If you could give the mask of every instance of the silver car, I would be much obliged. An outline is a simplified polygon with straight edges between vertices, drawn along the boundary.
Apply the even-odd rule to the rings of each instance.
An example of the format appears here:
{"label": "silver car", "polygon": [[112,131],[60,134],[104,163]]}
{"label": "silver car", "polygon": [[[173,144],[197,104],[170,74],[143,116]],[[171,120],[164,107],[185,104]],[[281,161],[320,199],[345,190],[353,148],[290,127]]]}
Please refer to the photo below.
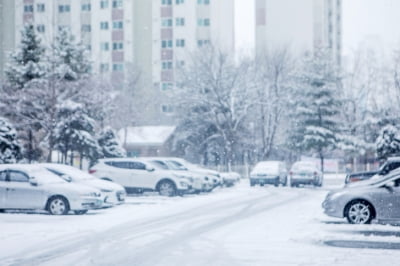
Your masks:
{"label": "silver car", "polygon": [[54,215],[64,215],[73,210],[75,214],[84,214],[90,209],[102,206],[101,194],[99,190],[67,182],[56,175],[43,168],[34,165],[14,164],[0,165],[0,210],[9,209],[26,209],[45,210]]}
{"label": "silver car", "polygon": [[400,221],[400,170],[394,170],[389,174],[381,178],[358,182],[352,186],[328,193],[325,200],[322,205],[326,214],[333,217],[341,218],[346,217],[349,222],[355,224],[368,224],[374,219],[380,221],[389,222]]}

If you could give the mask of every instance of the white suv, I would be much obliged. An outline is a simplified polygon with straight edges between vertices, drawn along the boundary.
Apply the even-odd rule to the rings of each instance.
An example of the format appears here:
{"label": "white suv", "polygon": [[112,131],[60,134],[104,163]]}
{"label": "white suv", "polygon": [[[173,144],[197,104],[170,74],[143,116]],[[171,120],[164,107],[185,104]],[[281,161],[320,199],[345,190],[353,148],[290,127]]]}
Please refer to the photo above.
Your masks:
{"label": "white suv", "polygon": [[174,196],[178,194],[182,194],[188,192],[191,188],[192,185],[190,180],[185,176],[181,176],[166,170],[155,169],[148,161],[135,158],[111,158],[107,159],[100,159],[97,164],[90,168],[89,173],[90,173],[102,179],[112,181],[118,183],[124,187],[128,193],[135,193],[149,191],[157,191],[164,196]]}

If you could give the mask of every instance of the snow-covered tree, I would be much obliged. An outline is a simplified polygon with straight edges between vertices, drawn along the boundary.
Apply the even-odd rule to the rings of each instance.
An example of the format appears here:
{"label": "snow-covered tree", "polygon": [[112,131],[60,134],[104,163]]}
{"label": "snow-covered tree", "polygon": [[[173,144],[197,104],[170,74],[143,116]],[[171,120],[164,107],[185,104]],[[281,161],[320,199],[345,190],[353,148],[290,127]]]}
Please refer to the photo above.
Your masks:
{"label": "snow-covered tree", "polygon": [[267,52],[263,56],[259,57],[256,63],[256,69],[258,77],[257,81],[257,92],[258,98],[257,103],[253,111],[252,117],[255,123],[256,131],[261,132],[257,135],[257,143],[259,141],[256,146],[259,151],[259,157],[263,160],[267,159],[277,144],[277,135],[283,128],[283,121],[286,115],[288,106],[288,101],[290,97],[293,67],[295,62],[291,56],[288,49],[283,48]]}
{"label": "snow-covered tree", "polygon": [[398,129],[395,126],[391,125],[387,125],[381,129],[380,133],[376,141],[376,150],[378,158],[382,160],[387,159],[388,157],[400,155],[400,138]]}
{"label": "snow-covered tree", "polygon": [[99,136],[97,140],[102,152],[103,157],[106,158],[113,158],[124,157],[126,156],[126,152],[122,146],[117,136],[115,131],[110,127],[106,127],[100,132]]}
{"label": "snow-covered tree", "polygon": [[312,151],[318,154],[321,161],[322,172],[323,170],[325,153],[336,146],[337,140],[336,133],[340,128],[338,116],[341,104],[337,84],[338,80],[330,63],[329,57],[322,51],[318,51],[311,57],[307,58],[304,65],[298,74],[298,82],[295,93],[293,109],[294,109],[292,130],[291,131],[291,148],[301,150]]}
{"label": "snow-covered tree", "polygon": [[35,30],[33,25],[25,25],[21,32],[21,42],[16,50],[11,55],[10,62],[7,66],[5,73],[9,84],[13,89],[21,89],[32,80],[44,77],[48,68],[45,58],[45,49],[41,42],[41,41]]}
{"label": "snow-covered tree", "polygon": [[79,166],[82,166],[82,159],[87,158],[91,161],[95,160],[100,157],[101,152],[97,142],[94,136],[94,132],[95,124],[94,120],[87,115],[81,104],[70,101],[67,101],[59,107],[57,115],[57,123],[55,128],[54,139],[55,146],[63,155],[63,162],[68,162],[68,155],[70,155],[70,164],[72,164],[73,153],[77,152],[80,156],[81,161]]}
{"label": "snow-covered tree", "polygon": [[[188,66],[180,72],[178,95],[173,99],[180,99],[175,102],[181,115],[181,122],[176,135],[178,149],[181,143],[189,143],[193,140],[197,140],[189,146],[198,148],[203,146],[205,151],[213,151],[218,155],[225,166],[229,169],[232,163],[243,154],[244,137],[248,131],[246,120],[250,107],[254,105],[255,100],[254,85],[254,74],[251,63],[244,61],[236,65],[233,58],[210,45],[197,54],[193,55],[192,59]],[[189,136],[199,136],[198,140]],[[203,160],[197,157],[198,161]]]}
{"label": "snow-covered tree", "polygon": [[16,131],[14,127],[4,118],[0,117],[0,164],[11,163],[15,163],[23,157],[21,153],[22,149],[20,145],[17,140]]}

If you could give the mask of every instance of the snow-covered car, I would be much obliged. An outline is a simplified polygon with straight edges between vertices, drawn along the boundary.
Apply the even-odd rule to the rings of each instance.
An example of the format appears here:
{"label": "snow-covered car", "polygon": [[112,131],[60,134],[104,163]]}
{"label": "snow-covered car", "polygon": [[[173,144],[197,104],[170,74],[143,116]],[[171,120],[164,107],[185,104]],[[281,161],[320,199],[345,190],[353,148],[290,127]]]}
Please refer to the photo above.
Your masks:
{"label": "snow-covered car", "polygon": [[192,186],[191,180],[184,175],[179,175],[170,171],[166,170],[157,169],[146,160],[135,158],[112,158],[108,159],[100,159],[97,164],[90,168],[89,173],[94,175],[102,179],[115,182],[123,186],[128,193],[139,193],[149,191],[157,191],[160,195],[167,196],[173,196],[189,192]]}
{"label": "snow-covered car", "polygon": [[297,186],[302,184],[305,185],[312,185],[320,187],[323,183],[323,174],[319,169],[316,163],[312,161],[298,161],[293,164],[291,168],[289,173],[290,185],[293,186]]}
{"label": "snow-covered car", "polygon": [[90,209],[97,208],[102,206],[102,198],[99,190],[85,186],[73,183],[69,183],[49,171],[43,167],[36,165],[14,164],[0,165],[0,209],[24,209],[45,210],[54,215],[64,215],[71,211],[77,214],[84,214]]}
{"label": "snow-covered car", "polygon": [[263,186],[266,184],[273,184],[274,186],[278,186],[281,184],[285,187],[287,183],[287,170],[284,161],[262,161],[257,163],[253,170],[251,171],[250,176],[250,186],[254,186],[258,184],[258,185]]}
{"label": "snow-covered car", "polygon": [[373,180],[369,180],[353,186],[334,191],[329,192],[322,204],[325,214],[334,217],[343,218],[347,218],[348,222],[355,224],[365,224],[369,223],[374,219],[387,222],[400,221],[400,210],[399,206],[400,200],[400,169],[398,169],[381,178]]}
{"label": "snow-covered car", "polygon": [[124,188],[120,185],[116,183],[100,179],[88,173],[71,166],[62,164],[50,163],[40,164],[53,173],[59,176],[68,182],[80,184],[95,188],[101,191],[103,199],[103,207],[109,207],[114,205],[121,204],[125,202],[126,192]]}
{"label": "snow-covered car", "polygon": [[187,171],[198,174],[203,175],[208,178],[211,182],[213,187],[214,188],[223,184],[223,181],[219,172],[214,170],[209,169],[193,164],[181,158],[172,157],[168,159],[168,163],[169,162],[173,164],[178,168],[184,171]]}
{"label": "snow-covered car", "polygon": [[226,186],[232,186],[239,182],[240,182],[241,178],[240,174],[236,172],[224,172],[220,173],[221,177],[222,177],[223,183]]}
{"label": "snow-covered car", "polygon": [[387,174],[391,171],[400,167],[400,157],[389,157],[386,161],[379,169],[372,171],[368,171],[352,173],[348,174],[345,179],[345,184],[347,184],[360,181],[367,180],[374,176],[375,175],[383,176]]}
{"label": "snow-covered car", "polygon": [[171,159],[167,157],[144,157],[143,159],[148,161],[157,168],[165,170],[168,170],[177,175],[188,176],[186,177],[192,180],[192,189],[194,193],[205,192],[211,191],[213,187],[213,183],[207,176],[193,172],[189,171],[185,168],[179,167],[169,160]]}

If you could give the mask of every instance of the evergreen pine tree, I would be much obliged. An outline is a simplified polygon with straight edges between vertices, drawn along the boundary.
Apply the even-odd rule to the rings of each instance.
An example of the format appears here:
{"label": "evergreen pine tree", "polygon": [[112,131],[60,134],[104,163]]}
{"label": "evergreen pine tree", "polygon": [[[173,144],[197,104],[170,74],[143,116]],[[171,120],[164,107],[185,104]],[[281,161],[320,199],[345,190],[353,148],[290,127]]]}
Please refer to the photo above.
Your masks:
{"label": "evergreen pine tree", "polygon": [[336,135],[339,128],[339,123],[337,118],[339,113],[340,103],[337,90],[337,78],[334,74],[333,68],[328,58],[323,51],[319,51],[312,57],[307,59],[304,67],[298,76],[299,82],[296,89],[294,104],[294,120],[291,132],[291,148],[303,151],[303,150],[316,152],[321,160],[321,169],[323,172],[325,152],[330,149],[335,147],[337,140]]}
{"label": "evergreen pine tree", "polygon": [[101,132],[98,138],[98,143],[102,151],[103,157],[106,158],[113,158],[124,157],[126,156],[126,152],[122,147],[120,143],[114,130],[110,127],[105,127]]}
{"label": "evergreen pine tree", "polygon": [[5,71],[8,82],[14,89],[22,89],[26,84],[35,79],[39,79],[45,76],[47,68],[46,60],[44,60],[45,52],[45,48],[41,43],[40,39],[36,33],[33,25],[26,25],[21,32],[21,42],[18,49],[11,54],[11,63],[7,66],[7,70]]}
{"label": "evergreen pine tree", "polygon": [[387,125],[381,129],[380,133],[376,141],[376,149],[377,155],[379,159],[384,160],[392,156],[396,156],[400,155],[400,138],[399,133],[397,128],[392,125]]}
{"label": "evergreen pine tree", "polygon": [[0,117],[0,164],[9,163],[15,163],[22,158],[21,150],[22,150],[17,140],[16,131],[12,125],[4,118]]}

